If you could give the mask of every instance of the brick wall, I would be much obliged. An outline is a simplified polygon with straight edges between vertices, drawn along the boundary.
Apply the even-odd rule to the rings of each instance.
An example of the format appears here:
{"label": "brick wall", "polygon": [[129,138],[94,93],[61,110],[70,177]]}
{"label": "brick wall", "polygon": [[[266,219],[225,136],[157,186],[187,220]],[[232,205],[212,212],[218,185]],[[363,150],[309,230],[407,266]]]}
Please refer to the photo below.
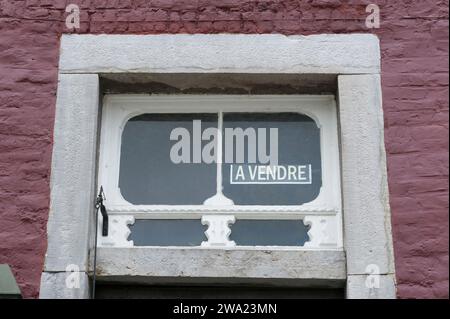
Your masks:
{"label": "brick wall", "polygon": [[[126,33],[145,34],[168,33],[263,33],[306,34],[372,32],[365,27],[365,6],[373,1],[307,0],[296,1],[200,0],[0,0],[0,263],[10,263],[25,297],[37,297],[46,246],[46,226],[49,202],[49,183],[60,35],[65,32],[65,6],[70,3],[79,4],[81,9],[81,28],[76,33]],[[372,0],[381,7],[382,27],[374,31],[380,38],[382,50],[382,73],[390,192],[399,297],[448,297],[448,249],[448,148],[448,1]]]}

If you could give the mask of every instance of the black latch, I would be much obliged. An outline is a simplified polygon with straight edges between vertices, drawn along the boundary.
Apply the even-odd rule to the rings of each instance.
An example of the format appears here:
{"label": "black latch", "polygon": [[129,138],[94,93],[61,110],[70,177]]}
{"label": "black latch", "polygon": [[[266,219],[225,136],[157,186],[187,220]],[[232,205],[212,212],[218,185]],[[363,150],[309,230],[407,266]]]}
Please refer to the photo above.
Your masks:
{"label": "black latch", "polygon": [[100,187],[100,190],[98,195],[96,199],[96,210],[100,209],[100,211],[102,215],[103,220],[102,227],[102,236],[107,238],[108,234],[108,229],[109,229],[108,225],[109,219],[108,221],[108,216],[106,208],[103,203],[106,198],[103,189],[103,187]]}

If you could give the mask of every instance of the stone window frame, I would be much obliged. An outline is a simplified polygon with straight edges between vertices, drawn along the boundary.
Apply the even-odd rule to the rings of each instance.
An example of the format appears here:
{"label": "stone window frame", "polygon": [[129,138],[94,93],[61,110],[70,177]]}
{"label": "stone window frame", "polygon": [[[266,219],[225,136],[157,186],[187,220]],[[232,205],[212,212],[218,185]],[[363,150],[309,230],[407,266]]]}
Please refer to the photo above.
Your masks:
{"label": "stone window frame", "polygon": [[[225,282],[254,283],[263,282],[284,285],[333,287],[345,285],[347,298],[395,298],[396,294],[387,175],[381,90],[379,39],[374,35],[360,34],[299,36],[267,35],[174,35],[62,35],[61,43],[51,179],[51,196],[48,226],[48,245],[44,268],[41,279],[41,298],[89,298],[89,277],[93,243],[93,200],[96,194],[99,122],[101,115],[100,74],[161,73],[207,73],[260,74],[266,76],[281,74],[333,75],[337,77],[340,135],[344,241],[344,251],[273,251],[269,253],[255,250],[220,250],[173,248],[138,249],[120,248],[99,248],[99,262],[104,280],[123,280],[132,275],[150,283],[158,282],[162,278],[183,276],[197,283],[209,278],[221,279]],[[66,283],[69,275],[77,279],[77,285],[71,289]],[[185,261],[194,258],[200,262],[192,266]],[[178,261],[168,265],[160,262],[171,259]],[[222,263],[220,272],[212,265]],[[250,266],[242,269],[243,259]]]}

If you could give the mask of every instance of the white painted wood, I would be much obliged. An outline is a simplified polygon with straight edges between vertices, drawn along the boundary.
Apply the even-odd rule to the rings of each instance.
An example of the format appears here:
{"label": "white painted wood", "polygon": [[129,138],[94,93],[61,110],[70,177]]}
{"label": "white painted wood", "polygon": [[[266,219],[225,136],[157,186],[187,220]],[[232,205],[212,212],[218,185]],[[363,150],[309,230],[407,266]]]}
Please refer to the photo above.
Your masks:
{"label": "white painted wood", "polygon": [[232,247],[236,246],[235,242],[229,240],[229,236],[231,233],[230,224],[234,224],[236,220],[234,216],[230,215],[207,215],[202,217],[201,221],[203,225],[207,225],[209,227],[205,233],[207,237],[207,241],[202,242],[202,247],[216,247],[220,248],[227,247]]}
{"label": "white painted wood", "polygon": [[[334,97],[330,95],[318,96],[291,95],[287,96],[272,95],[264,96],[205,96],[185,95],[181,96],[167,95],[106,95],[104,99],[101,140],[100,147],[99,186],[102,185],[108,198],[107,203],[108,209],[112,214],[122,216],[132,215],[141,218],[174,218],[174,214],[179,218],[204,217],[210,215],[218,215],[270,219],[290,218],[296,219],[311,215],[324,217],[330,215],[336,216],[335,221],[325,229],[333,234],[328,235],[324,231],[314,233],[316,236],[333,238],[333,243],[327,246],[332,249],[342,249],[342,229],[339,152],[336,108]],[[129,118],[146,113],[201,113],[203,112],[272,112],[298,112],[309,116],[315,120],[321,132],[322,186],[318,197],[311,202],[298,206],[263,206],[255,205],[243,206],[233,205],[232,201],[223,196],[221,189],[221,175],[218,174],[217,194],[213,197],[205,200],[204,205],[144,205],[134,205],[126,201],[121,194],[118,186],[119,178],[121,139],[123,129]],[[323,242],[317,238],[307,248],[323,248]],[[318,223],[313,223],[311,228],[320,227]],[[209,231],[213,232],[214,227]]]}
{"label": "white painted wood", "polygon": [[228,206],[235,205],[233,201],[225,196],[222,191],[223,187],[222,165],[223,151],[223,111],[219,111],[218,114],[217,150],[216,167],[216,194],[213,196],[205,200],[204,205],[209,206]]}
{"label": "white painted wood", "polygon": [[[98,232],[98,245],[106,247],[133,247],[133,241],[128,240],[130,233],[129,225],[134,224],[135,220],[134,216],[128,215],[112,215],[109,220],[109,231],[107,237],[103,237],[101,231]],[[98,229],[101,230],[102,229],[103,221],[100,216],[98,223]]]}
{"label": "white painted wood", "polygon": [[308,234],[310,241],[305,243],[305,248],[320,248],[331,249],[339,247],[340,233],[338,228],[342,225],[338,220],[338,216],[313,216],[309,215],[304,217],[303,220],[304,224],[310,227]]}
{"label": "white painted wood", "polygon": [[[121,196],[118,184],[121,137],[124,126],[129,119],[135,116],[146,113],[177,113],[228,112],[299,112],[309,116],[314,119],[321,130],[321,151],[322,155],[323,187],[316,200],[296,208],[279,206],[273,208],[278,211],[288,210],[311,211],[337,211],[341,207],[340,196],[339,154],[336,110],[333,96],[250,96],[175,96],[171,95],[161,96],[139,95],[106,95],[104,102],[100,151],[99,184],[103,185],[108,198],[108,206],[111,211],[140,211],[144,212],[161,211],[186,211],[199,209],[203,211],[220,212],[222,207],[199,206],[143,205],[136,206],[129,203]],[[235,211],[271,211],[267,207],[261,206],[238,206]],[[235,209],[224,205],[226,210],[231,211]]]}

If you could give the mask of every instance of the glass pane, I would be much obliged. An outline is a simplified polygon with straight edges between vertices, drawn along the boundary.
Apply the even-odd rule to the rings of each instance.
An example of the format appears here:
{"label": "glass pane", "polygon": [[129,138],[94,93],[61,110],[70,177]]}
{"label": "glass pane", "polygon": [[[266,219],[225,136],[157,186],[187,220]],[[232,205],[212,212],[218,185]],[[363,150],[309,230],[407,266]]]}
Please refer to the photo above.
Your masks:
{"label": "glass pane", "polygon": [[237,220],[233,226],[232,224],[230,239],[235,241],[237,245],[244,246],[303,246],[305,242],[309,241],[309,237],[307,233],[309,229],[301,220]]}
{"label": "glass pane", "polygon": [[133,240],[135,246],[200,246],[203,241],[208,241],[204,233],[206,230],[207,226],[202,225],[200,220],[168,220],[138,219],[130,228],[131,233],[128,240]]}
{"label": "glass pane", "polygon": [[[227,157],[229,152],[225,149],[223,171],[223,191],[226,196],[234,201],[235,205],[300,205],[314,200],[318,195],[322,186],[320,140],[320,130],[313,119],[305,115],[294,113],[224,113],[224,145],[230,144],[225,141],[231,141],[229,136],[231,128],[236,133],[236,127],[249,134],[255,132],[257,138],[250,138],[244,134],[244,161],[240,163],[236,155],[239,151],[236,147],[238,143],[235,137],[231,139],[234,144],[234,152],[231,163]],[[262,157],[258,154],[273,155],[270,137],[276,128],[278,133],[278,165],[272,165],[266,162],[267,158]],[[250,153],[256,149],[256,162],[252,163],[252,157]],[[265,136],[260,133],[265,131]],[[265,146],[261,142],[265,141]]]}
{"label": "glass pane", "polygon": [[[143,114],[130,119],[125,126],[122,137],[119,184],[122,195],[128,202],[137,205],[152,205],[161,204],[184,205],[201,205],[208,198],[214,195],[216,190],[216,164],[193,163],[193,153],[192,149],[193,139],[200,142],[202,147],[209,142],[197,139],[193,132],[193,120],[201,120],[201,130],[209,128],[217,128],[217,122],[218,118],[216,114]],[[181,129],[188,133],[188,147],[184,150],[188,156],[189,163],[174,163],[171,159],[170,153],[172,148],[181,138],[169,140],[173,129]]]}

